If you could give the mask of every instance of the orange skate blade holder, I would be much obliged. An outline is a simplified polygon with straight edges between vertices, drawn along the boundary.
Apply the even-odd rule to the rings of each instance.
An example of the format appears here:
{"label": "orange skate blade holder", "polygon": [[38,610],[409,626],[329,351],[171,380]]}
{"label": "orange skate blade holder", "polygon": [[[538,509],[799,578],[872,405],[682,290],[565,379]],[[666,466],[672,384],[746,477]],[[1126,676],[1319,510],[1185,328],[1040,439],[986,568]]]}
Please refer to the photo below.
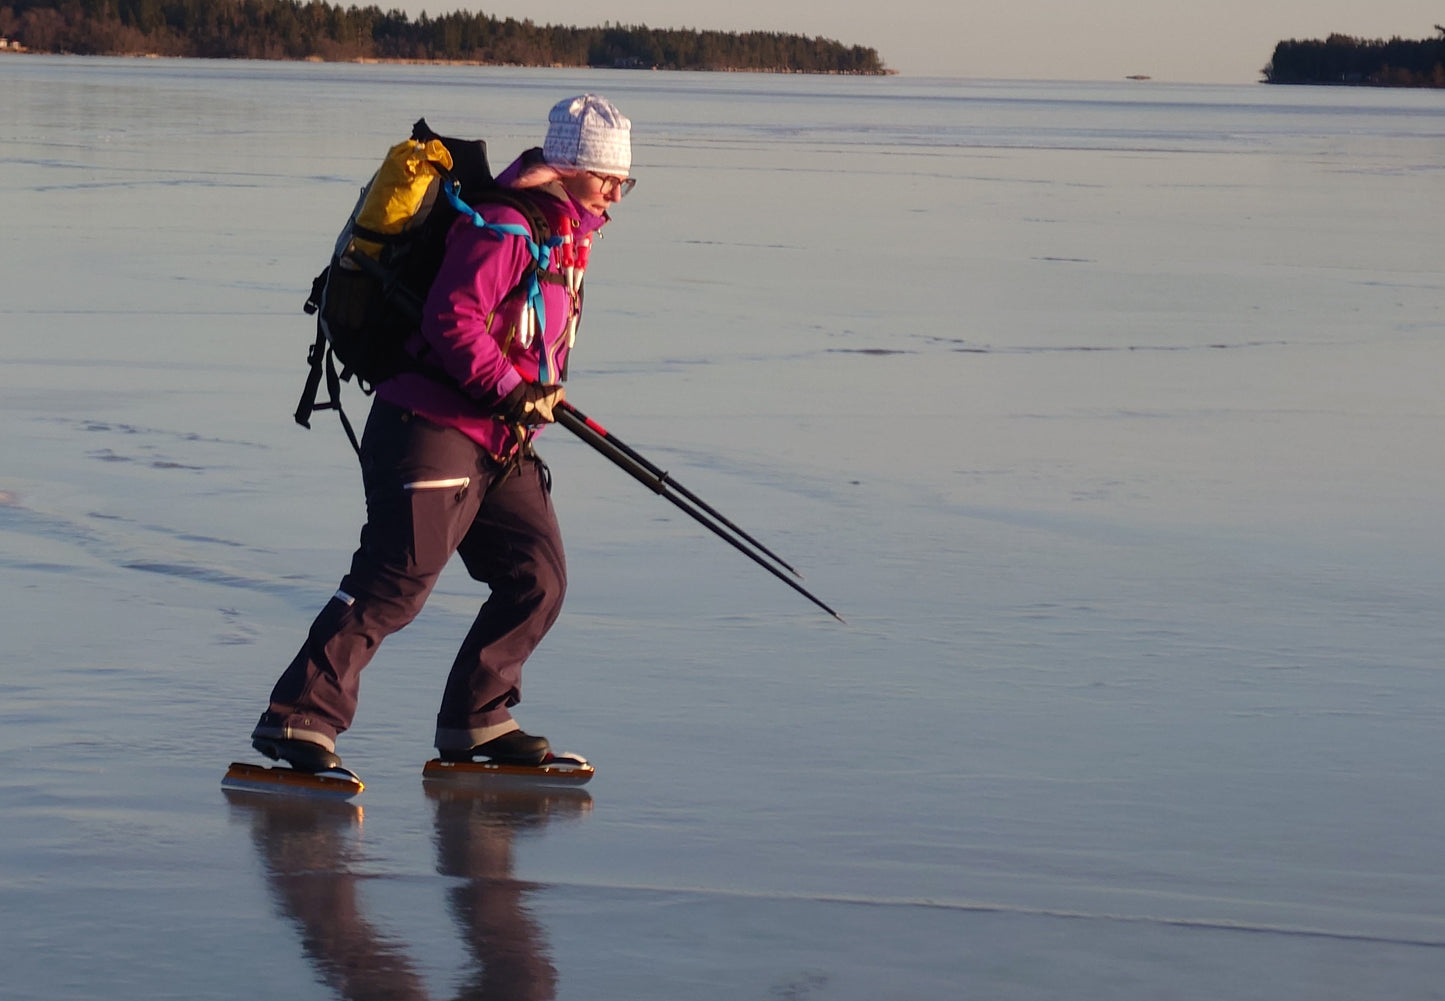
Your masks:
{"label": "orange skate blade holder", "polygon": [[222,780],[222,788],[240,791],[273,794],[346,799],[363,792],[364,784],[358,776],[346,769],[338,769],[317,773],[308,773],[285,767],[269,767],[233,761]]}
{"label": "orange skate blade holder", "polygon": [[423,777],[427,780],[477,784],[491,784],[540,787],[553,786],[578,786],[586,784],[595,775],[595,768],[580,756],[572,754],[555,754],[539,765],[502,764],[489,761],[449,762],[438,758],[428,761],[423,768]]}

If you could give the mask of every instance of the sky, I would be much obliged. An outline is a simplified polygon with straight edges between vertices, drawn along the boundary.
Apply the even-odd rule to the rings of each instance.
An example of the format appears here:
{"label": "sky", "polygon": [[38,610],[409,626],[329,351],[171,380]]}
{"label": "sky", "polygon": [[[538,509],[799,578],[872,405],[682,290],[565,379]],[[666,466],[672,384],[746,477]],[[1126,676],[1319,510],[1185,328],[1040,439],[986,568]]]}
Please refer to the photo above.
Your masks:
{"label": "sky", "polygon": [[792,32],[876,48],[889,68],[910,76],[1029,79],[1112,80],[1139,73],[1165,82],[1254,83],[1278,41],[1290,38],[1321,38],[1336,32],[1359,37],[1433,38],[1435,24],[1445,22],[1445,6],[1423,0],[734,0],[727,4],[697,0],[609,0],[604,4],[567,0],[402,0],[377,6],[437,14],[461,8],[548,24],[588,26],[605,22],[742,31],[755,29]]}

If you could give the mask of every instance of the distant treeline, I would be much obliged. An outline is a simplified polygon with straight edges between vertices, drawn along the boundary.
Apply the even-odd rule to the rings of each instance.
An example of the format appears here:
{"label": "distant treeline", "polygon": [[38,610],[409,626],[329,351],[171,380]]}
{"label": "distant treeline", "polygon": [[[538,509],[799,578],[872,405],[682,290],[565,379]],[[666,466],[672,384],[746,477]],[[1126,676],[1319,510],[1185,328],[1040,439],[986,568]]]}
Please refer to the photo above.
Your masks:
{"label": "distant treeline", "polygon": [[738,33],[614,25],[588,28],[552,26],[465,12],[410,18],[402,11],[291,0],[0,0],[0,36],[31,51],[119,55],[148,54],[210,58],[457,61],[504,65],[770,71],[775,72],[875,74],[888,73],[875,49],[798,35],[763,32]]}
{"label": "distant treeline", "polygon": [[1438,37],[1416,41],[1393,38],[1389,40],[1364,40],[1334,33],[1324,40],[1291,40],[1278,43],[1271,62],[1262,69],[1267,82],[1283,84],[1348,84],[1409,87],[1445,88],[1445,27],[1435,25]]}

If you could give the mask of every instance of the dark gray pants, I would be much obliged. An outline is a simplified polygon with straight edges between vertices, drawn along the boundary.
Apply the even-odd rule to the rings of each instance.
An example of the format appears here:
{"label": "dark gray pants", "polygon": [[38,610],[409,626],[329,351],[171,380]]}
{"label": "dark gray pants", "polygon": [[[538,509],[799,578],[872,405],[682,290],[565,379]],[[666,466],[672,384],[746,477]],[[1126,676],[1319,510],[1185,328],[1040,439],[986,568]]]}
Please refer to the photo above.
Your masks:
{"label": "dark gray pants", "polygon": [[347,576],[313,623],[306,642],[280,678],[253,735],[309,740],[334,750],[334,738],[349,727],[356,711],[360,674],[384,639],[415,619],[452,554],[459,553],[471,577],[491,589],[452,665],[438,714],[435,742],[439,749],[467,749],[517,727],[508,709],[519,702],[521,667],[557,618],[566,588],[565,561],[545,464],[532,457],[505,471],[469,438],[379,400],[373,404],[361,445],[368,520]]}

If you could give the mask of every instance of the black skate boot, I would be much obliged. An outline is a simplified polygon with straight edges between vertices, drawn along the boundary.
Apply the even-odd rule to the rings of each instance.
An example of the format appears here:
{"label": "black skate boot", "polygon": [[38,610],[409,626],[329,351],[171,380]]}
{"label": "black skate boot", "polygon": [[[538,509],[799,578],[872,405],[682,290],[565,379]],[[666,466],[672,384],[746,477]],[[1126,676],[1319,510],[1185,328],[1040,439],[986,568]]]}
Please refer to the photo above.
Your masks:
{"label": "black skate boot", "polygon": [[299,772],[314,773],[338,770],[344,770],[339,756],[318,743],[296,739],[257,737],[252,740],[252,747],[271,760],[283,760]]}
{"label": "black skate boot", "polygon": [[447,762],[469,762],[478,757],[483,757],[496,764],[535,766],[543,764],[550,754],[550,745],[546,738],[527,734],[519,729],[511,731],[468,750],[440,750],[440,760]]}

